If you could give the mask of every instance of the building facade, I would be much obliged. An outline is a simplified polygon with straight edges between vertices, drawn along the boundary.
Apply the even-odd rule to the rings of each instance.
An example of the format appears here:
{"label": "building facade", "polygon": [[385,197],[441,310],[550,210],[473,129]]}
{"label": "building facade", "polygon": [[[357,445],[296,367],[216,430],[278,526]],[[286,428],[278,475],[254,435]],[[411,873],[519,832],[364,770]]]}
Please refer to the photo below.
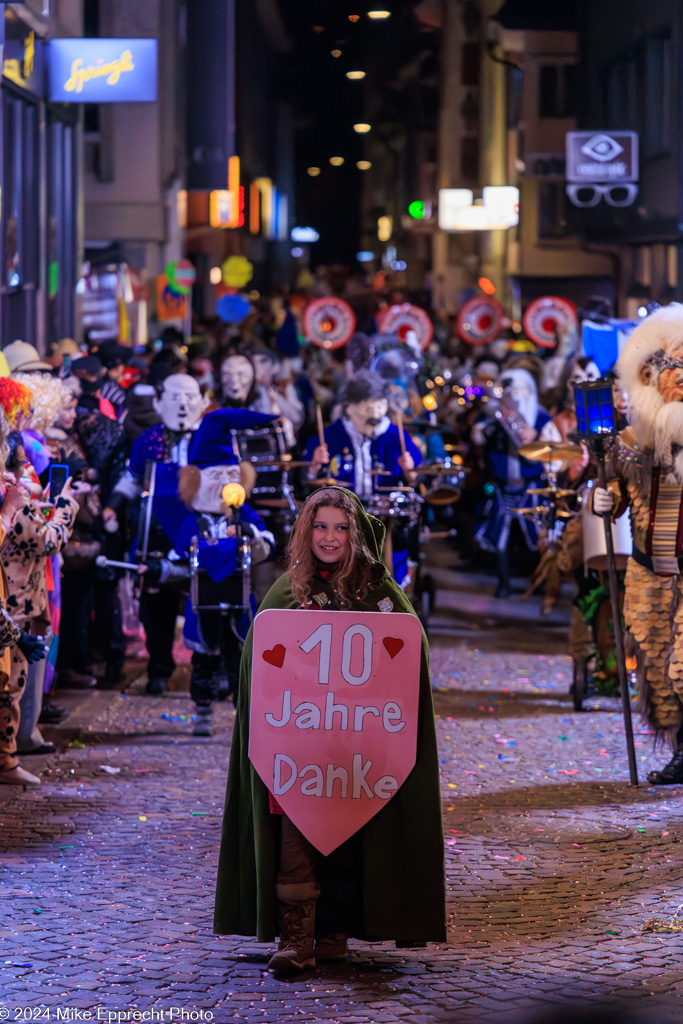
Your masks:
{"label": "building facade", "polygon": [[81,209],[81,128],[79,107],[48,102],[46,90],[47,45],[56,36],[76,36],[82,33],[82,10],[79,0],[53,0],[49,4],[31,0],[21,4],[0,4],[0,50],[2,64],[0,138],[0,184],[2,203],[0,210],[0,264],[3,270],[0,282],[0,343],[4,346],[19,338],[45,352],[56,339],[75,334],[76,322],[74,295],[79,269],[82,234]]}

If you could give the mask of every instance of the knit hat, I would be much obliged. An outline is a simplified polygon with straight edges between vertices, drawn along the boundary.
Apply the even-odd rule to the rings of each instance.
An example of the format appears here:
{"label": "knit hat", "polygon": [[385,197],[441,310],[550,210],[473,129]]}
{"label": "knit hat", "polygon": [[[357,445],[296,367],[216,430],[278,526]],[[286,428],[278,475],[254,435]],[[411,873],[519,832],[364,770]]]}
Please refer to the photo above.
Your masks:
{"label": "knit hat", "polygon": [[232,425],[232,418],[233,410],[218,410],[205,416],[194,434],[189,455],[189,462],[200,468],[206,468],[219,465],[238,465],[240,460],[233,446],[233,439],[230,433]]}

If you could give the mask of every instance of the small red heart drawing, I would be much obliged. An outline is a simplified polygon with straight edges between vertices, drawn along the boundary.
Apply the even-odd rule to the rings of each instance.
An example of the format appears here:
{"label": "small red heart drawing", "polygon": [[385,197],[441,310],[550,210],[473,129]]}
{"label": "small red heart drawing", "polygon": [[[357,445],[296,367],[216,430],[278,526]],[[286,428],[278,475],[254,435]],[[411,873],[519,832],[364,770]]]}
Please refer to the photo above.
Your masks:
{"label": "small red heart drawing", "polygon": [[263,659],[268,663],[278,668],[281,668],[284,662],[286,650],[285,646],[281,644],[276,644],[272,650],[267,650],[263,652]]}
{"label": "small red heart drawing", "polygon": [[391,660],[400,652],[404,646],[404,640],[399,638],[385,637],[383,640],[383,644],[390,656]]}

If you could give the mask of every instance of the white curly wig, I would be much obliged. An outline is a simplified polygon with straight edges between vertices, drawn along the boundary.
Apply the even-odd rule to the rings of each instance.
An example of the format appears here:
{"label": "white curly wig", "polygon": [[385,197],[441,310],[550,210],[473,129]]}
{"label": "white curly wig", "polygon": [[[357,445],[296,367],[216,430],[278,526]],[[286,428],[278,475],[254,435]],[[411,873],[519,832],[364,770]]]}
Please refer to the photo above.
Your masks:
{"label": "white curly wig", "polygon": [[657,387],[658,371],[654,367],[651,383],[645,383],[641,378],[641,373],[646,363],[659,351],[669,354],[683,352],[683,304],[673,303],[652,313],[635,329],[626,342],[619,356],[616,366],[621,386],[629,396],[629,419],[638,437],[640,444],[651,448],[655,442],[656,424],[665,403]]}
{"label": "white curly wig", "polygon": [[55,423],[59,411],[73,400],[73,394],[61,379],[52,376],[48,373],[15,373],[12,378],[30,388],[33,393],[30,418],[26,426],[44,436],[47,429]]}

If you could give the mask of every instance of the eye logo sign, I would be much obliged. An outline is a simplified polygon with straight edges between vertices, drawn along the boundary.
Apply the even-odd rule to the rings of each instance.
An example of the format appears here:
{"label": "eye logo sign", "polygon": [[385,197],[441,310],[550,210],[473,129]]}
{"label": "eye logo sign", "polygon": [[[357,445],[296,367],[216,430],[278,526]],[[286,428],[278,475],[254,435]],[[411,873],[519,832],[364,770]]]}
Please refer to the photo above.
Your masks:
{"label": "eye logo sign", "polygon": [[577,132],[566,133],[566,193],[573,205],[586,208],[598,205],[602,199],[610,206],[621,207],[632,205],[638,195],[639,159],[638,133],[632,132]]}
{"label": "eye logo sign", "polygon": [[590,158],[603,163],[616,158],[620,154],[624,152],[624,148],[613,137],[603,134],[598,134],[589,139],[581,148],[581,152]]}

